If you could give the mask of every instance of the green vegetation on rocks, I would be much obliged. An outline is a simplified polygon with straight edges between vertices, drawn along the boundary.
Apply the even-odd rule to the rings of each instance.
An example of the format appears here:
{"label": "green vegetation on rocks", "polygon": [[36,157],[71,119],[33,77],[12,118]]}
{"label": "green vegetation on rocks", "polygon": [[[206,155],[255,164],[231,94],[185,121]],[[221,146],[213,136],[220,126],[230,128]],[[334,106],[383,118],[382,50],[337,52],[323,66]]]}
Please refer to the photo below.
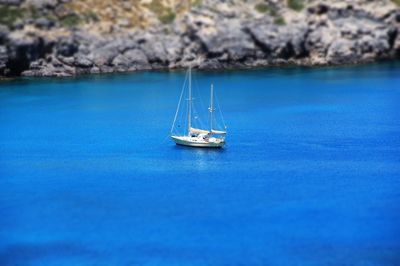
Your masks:
{"label": "green vegetation on rocks", "polygon": [[283,17],[279,16],[278,18],[277,16],[274,20],[274,23],[277,25],[286,25],[286,22]]}
{"label": "green vegetation on rocks", "polygon": [[72,28],[77,26],[81,24],[82,23],[82,19],[78,16],[73,14],[74,15],[69,15],[61,19],[60,22],[63,27]]}
{"label": "green vegetation on rocks", "polygon": [[304,7],[304,5],[303,0],[288,0],[288,7],[296,11],[301,11]]}
{"label": "green vegetation on rocks", "polygon": [[192,4],[193,6],[197,7],[202,5],[202,0],[194,0]]}
{"label": "green vegetation on rocks", "polygon": [[3,24],[9,26],[13,25],[17,20],[23,18],[24,16],[25,10],[19,7],[15,7],[9,6],[0,5],[0,24]]}
{"label": "green vegetation on rocks", "polygon": [[164,23],[170,23],[174,21],[176,16],[176,15],[171,8],[164,6],[161,0],[153,0],[148,6],[148,7],[152,12],[156,14],[159,20]]}
{"label": "green vegetation on rocks", "polygon": [[[208,69],[257,66],[275,64],[321,65],[362,63],[385,58],[400,58],[400,26],[398,17],[400,0],[379,1],[365,0],[350,1],[352,8],[347,4],[335,4],[341,2],[349,4],[349,0],[326,1],[306,0],[229,0],[223,1],[201,0],[100,0],[0,0],[0,3],[21,3],[12,5],[0,4],[0,76],[24,75],[29,76],[63,76],[90,73],[106,73],[158,68],[177,68],[190,66]],[[323,17],[330,10],[337,10]],[[374,12],[378,6],[380,12]]]}
{"label": "green vegetation on rocks", "polygon": [[159,16],[159,20],[164,23],[172,23],[175,19],[176,15],[173,11],[169,9],[166,13],[161,16]]}
{"label": "green vegetation on rocks", "polygon": [[255,8],[258,12],[263,13],[265,13],[270,10],[268,6],[269,5],[267,5],[264,3],[260,3],[256,5]]}
{"label": "green vegetation on rocks", "polygon": [[392,0],[393,4],[394,2],[395,4],[400,6],[400,0]]}
{"label": "green vegetation on rocks", "polygon": [[271,16],[274,17],[278,16],[278,11],[277,13],[276,7],[271,7],[266,4],[262,3],[260,3],[255,6],[255,8],[256,10],[261,13],[267,13]]}
{"label": "green vegetation on rocks", "polygon": [[84,18],[85,21],[88,22],[98,22],[99,20],[99,19],[96,13],[92,11],[89,11],[83,14]]}

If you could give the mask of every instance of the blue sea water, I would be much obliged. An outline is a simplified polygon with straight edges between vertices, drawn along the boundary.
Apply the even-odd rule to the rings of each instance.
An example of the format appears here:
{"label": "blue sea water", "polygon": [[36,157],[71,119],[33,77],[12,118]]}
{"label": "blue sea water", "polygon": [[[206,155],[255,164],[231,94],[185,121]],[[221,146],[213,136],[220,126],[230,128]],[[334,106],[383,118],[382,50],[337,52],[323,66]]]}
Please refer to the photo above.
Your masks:
{"label": "blue sea water", "polygon": [[272,68],[252,70],[209,72],[194,71],[200,95],[207,95],[210,82],[214,83],[229,131],[226,148],[220,150],[195,149],[176,146],[168,137],[185,72],[145,72],[119,75],[91,76],[67,79],[22,79],[0,83],[0,265],[327,265],[400,265],[400,62],[353,67],[312,69],[308,68]]}

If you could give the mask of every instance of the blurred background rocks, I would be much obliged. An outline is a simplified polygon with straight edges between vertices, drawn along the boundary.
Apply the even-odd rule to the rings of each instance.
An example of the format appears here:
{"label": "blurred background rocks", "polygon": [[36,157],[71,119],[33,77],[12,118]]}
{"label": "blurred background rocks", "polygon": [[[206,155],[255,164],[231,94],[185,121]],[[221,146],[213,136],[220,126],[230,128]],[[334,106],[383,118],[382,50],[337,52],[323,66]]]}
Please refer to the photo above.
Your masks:
{"label": "blurred background rocks", "polygon": [[382,59],[394,59],[400,56],[400,0],[332,0],[328,1],[306,0],[229,0],[222,1],[200,0],[0,0],[0,76],[70,76],[78,74],[120,72],[150,69],[180,68],[189,66],[208,69],[237,68],[271,65],[335,65],[364,63]]}

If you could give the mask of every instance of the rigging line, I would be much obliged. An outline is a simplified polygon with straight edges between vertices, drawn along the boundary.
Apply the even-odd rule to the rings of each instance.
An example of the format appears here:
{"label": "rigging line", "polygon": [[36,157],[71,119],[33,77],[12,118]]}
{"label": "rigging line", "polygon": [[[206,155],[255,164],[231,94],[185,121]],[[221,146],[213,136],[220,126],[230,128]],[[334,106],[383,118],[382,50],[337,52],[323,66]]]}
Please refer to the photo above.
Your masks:
{"label": "rigging line", "polygon": [[[175,125],[173,130],[174,134],[186,134],[187,122],[188,112],[187,108],[180,108]],[[183,91],[182,101],[187,98],[188,91],[187,93],[186,87],[184,93]]]}
{"label": "rigging line", "polygon": [[197,81],[197,77],[196,76],[193,78],[196,88],[197,86],[197,90],[198,98],[200,98],[200,106],[201,110],[207,110],[207,108],[205,106],[203,99],[203,97],[201,97],[201,92],[200,94],[201,90],[199,84]]}
{"label": "rigging line", "polygon": [[[193,127],[198,127],[203,128],[204,124],[202,118],[201,112],[198,111],[198,109],[194,103],[192,107],[193,108],[193,112],[195,119],[194,121],[196,122]],[[199,98],[201,99],[201,97],[199,94]]]}
{"label": "rigging line", "polygon": [[219,113],[221,117],[223,125],[226,131],[227,126],[226,128],[226,126],[222,112],[222,111],[219,104],[218,96],[215,94],[214,95],[215,99],[218,107]]}
{"label": "rigging line", "polygon": [[[184,127],[186,122],[185,118],[187,118],[187,113],[186,115],[187,111],[185,107],[184,110],[185,111],[179,112],[177,120],[178,124],[178,126],[181,130],[183,125]],[[174,129],[175,130],[177,130],[176,125]],[[185,97],[185,94],[182,96]]]}
{"label": "rigging line", "polygon": [[173,124],[171,128],[170,133],[172,134],[175,124],[177,117],[180,107],[181,101],[183,96],[184,90],[186,84],[187,78],[188,73],[187,72],[185,78],[184,82],[180,96],[178,105],[174,118]]}
{"label": "rigging line", "polygon": [[[203,122],[196,107],[195,106],[194,104],[193,106],[193,113],[195,118],[195,122],[197,122],[197,127],[199,127],[199,125],[201,129],[203,126]],[[196,127],[196,125],[195,123],[193,127]]]}
{"label": "rigging line", "polygon": [[[205,112],[204,110],[206,110],[209,108],[206,108],[203,100],[204,100],[200,93],[201,91],[199,84],[198,86],[197,78],[195,75],[193,78],[195,86],[197,87],[197,93],[198,97],[200,100],[200,107],[202,111],[203,109],[203,115]],[[205,128],[205,124],[202,118],[201,120],[201,116],[202,117],[198,111],[197,114],[198,120],[200,127],[201,128]]]}

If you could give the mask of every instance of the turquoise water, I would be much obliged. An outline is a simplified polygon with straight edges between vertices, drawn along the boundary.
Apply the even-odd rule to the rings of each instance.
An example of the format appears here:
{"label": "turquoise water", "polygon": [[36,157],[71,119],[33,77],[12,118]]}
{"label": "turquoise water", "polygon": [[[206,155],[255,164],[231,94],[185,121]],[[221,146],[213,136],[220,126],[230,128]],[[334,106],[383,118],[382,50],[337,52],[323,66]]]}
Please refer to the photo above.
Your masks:
{"label": "turquoise water", "polygon": [[208,84],[213,81],[229,131],[227,147],[222,150],[193,149],[175,146],[168,137],[185,72],[147,72],[119,75],[81,77],[74,79],[24,79],[0,83],[0,265],[399,265],[400,258],[400,63],[384,63],[369,66],[315,69],[293,68],[195,73],[200,95],[208,93]]}

